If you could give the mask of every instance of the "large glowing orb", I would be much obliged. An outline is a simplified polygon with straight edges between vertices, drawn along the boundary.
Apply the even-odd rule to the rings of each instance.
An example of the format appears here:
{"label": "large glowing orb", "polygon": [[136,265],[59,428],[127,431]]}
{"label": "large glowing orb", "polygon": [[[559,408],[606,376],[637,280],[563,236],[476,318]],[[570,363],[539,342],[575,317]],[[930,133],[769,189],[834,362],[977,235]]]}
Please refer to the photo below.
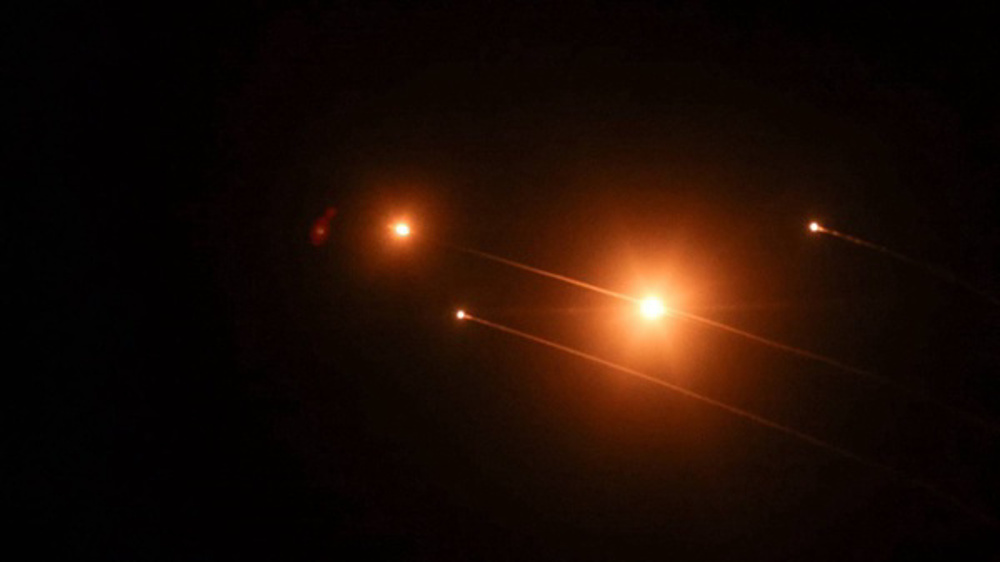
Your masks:
{"label": "large glowing orb", "polygon": [[407,223],[403,222],[399,222],[392,226],[392,229],[396,236],[401,237],[408,237],[411,233],[410,227]]}

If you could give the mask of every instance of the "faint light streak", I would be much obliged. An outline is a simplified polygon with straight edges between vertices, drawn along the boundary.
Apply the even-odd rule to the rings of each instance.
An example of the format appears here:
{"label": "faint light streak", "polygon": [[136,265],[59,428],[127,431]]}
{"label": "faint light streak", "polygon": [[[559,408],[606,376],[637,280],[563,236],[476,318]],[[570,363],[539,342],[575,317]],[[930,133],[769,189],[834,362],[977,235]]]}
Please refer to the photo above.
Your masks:
{"label": "faint light streak", "polygon": [[[903,384],[872,371],[854,367],[827,356],[767,338],[715,320],[671,307],[668,311],[671,316],[694,322],[744,338],[762,345],[807,359],[819,362],[846,372],[860,376],[873,383],[892,387],[904,394],[933,403],[943,410],[970,423],[999,434],[1000,428],[995,423],[933,398],[923,396]],[[557,280],[619,299],[638,304],[643,315],[649,317],[643,308],[646,301],[603,288],[562,275],[550,272],[497,256],[476,250],[454,246],[449,246],[457,250]],[[824,233],[835,232],[821,227]],[[652,304],[649,309],[654,310]],[[668,312],[664,307],[664,313]]]}
{"label": "faint light streak", "polygon": [[[968,422],[996,433],[1000,433],[1000,426],[993,422],[912,390],[903,384],[872,371],[854,367],[827,356],[764,337],[709,318],[675,308],[663,306],[663,314],[702,324],[799,357],[823,363],[834,368],[866,378],[869,382],[888,386],[922,401],[927,401],[952,414]],[[644,300],[563,275],[551,272],[489,253],[445,242],[428,240],[437,245],[562,282],[621,300],[639,305],[641,314],[648,317],[642,309]],[[842,237],[847,236],[817,224],[820,232]],[[463,311],[462,320],[475,320],[472,316]]]}
{"label": "faint light streak", "polygon": [[823,233],[892,258],[898,261],[914,266],[935,277],[959,287],[988,301],[995,306],[1000,306],[1000,298],[979,288],[960,278],[948,270],[934,264],[913,258],[873,242],[835,230],[817,225],[817,229],[812,231]]}
{"label": "faint light streak", "polygon": [[[891,382],[869,371],[850,366],[828,357],[773,340],[697,315],[680,310],[672,307],[669,311],[671,315],[719,329],[767,346],[813,360],[853,373],[874,378],[883,383]],[[658,307],[650,301],[647,307],[644,300],[604,288],[566,276],[554,273],[505,258],[477,250],[453,245],[448,246],[462,252],[543,276],[629,302],[639,304],[642,316],[651,317],[647,312],[654,313],[663,306],[662,314],[667,312],[661,301]]]}
{"label": "faint light streak", "polygon": [[487,320],[466,315],[466,319],[479,324],[586,360],[625,374],[641,379],[747,420],[866,466],[882,471],[923,490],[940,499],[944,500],[963,511],[982,519],[994,526],[1000,527],[1000,522],[990,515],[975,508],[954,496],[882,462],[862,456],[847,449],[747,410],[737,407],[651,375],[549,340],[544,338]]}
{"label": "faint light streak", "polygon": [[443,244],[448,248],[471,255],[553,279],[611,297],[635,303],[641,303],[640,299],[635,298],[628,295],[607,289],[569,277],[551,272],[515,261],[485,252],[452,244]]}

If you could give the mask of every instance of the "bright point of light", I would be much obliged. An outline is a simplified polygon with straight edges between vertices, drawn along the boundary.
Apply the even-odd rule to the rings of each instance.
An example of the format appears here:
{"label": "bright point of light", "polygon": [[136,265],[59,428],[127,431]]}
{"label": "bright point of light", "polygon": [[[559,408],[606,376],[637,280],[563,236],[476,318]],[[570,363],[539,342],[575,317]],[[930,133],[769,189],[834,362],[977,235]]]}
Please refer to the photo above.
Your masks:
{"label": "bright point of light", "polygon": [[666,308],[661,300],[655,297],[648,297],[640,302],[640,311],[646,318],[654,319],[659,317],[666,313]]}
{"label": "bright point of light", "polygon": [[466,316],[466,314],[464,310],[458,310],[456,313],[456,318],[460,319],[464,319]]}
{"label": "bright point of light", "polygon": [[816,232],[820,231],[822,227],[816,222],[811,222],[809,225],[809,230],[812,232]]}
{"label": "bright point of light", "polygon": [[409,225],[403,222],[395,224],[392,228],[396,235],[400,237],[408,237],[411,232]]}

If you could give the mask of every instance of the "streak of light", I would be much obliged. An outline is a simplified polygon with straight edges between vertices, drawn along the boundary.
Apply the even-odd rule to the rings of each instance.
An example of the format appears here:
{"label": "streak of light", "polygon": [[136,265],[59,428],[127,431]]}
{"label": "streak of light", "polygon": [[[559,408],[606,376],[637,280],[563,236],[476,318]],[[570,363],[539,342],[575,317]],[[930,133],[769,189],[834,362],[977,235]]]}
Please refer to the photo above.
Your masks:
{"label": "streak of light", "polygon": [[[805,358],[821,362],[846,371],[860,375],[874,377],[884,383],[889,382],[869,371],[850,366],[828,357],[773,340],[697,315],[671,307],[668,311],[664,307],[662,312],[684,319],[696,322],[737,335],[758,343]],[[451,245],[451,247],[462,252],[543,276],[629,302],[639,304],[644,315],[649,316],[646,310],[655,313],[658,308],[650,302],[562,275],[554,273],[505,258],[477,250]],[[659,307],[664,306],[659,302]]]}
{"label": "streak of light", "polygon": [[889,384],[890,380],[881,377],[870,371],[851,366],[826,356],[772,340],[732,326],[697,315],[672,308],[672,315],[737,335],[755,342],[805,358],[820,362],[845,371],[867,377],[873,377],[880,382]]}
{"label": "streak of light", "polygon": [[649,382],[755,423],[871,468],[883,471],[913,486],[924,490],[937,498],[944,500],[966,513],[974,516],[996,527],[1000,527],[1000,520],[976,509],[954,496],[882,462],[862,456],[847,449],[801,431],[749,411],[712,398],[653,376],[561,344],[500,324],[474,316],[464,311],[459,311],[460,318],[575,356],[611,369]]}
{"label": "streak of light", "polygon": [[622,293],[616,292],[562,275],[554,273],[527,265],[519,262],[481,251],[456,245],[448,244],[447,247],[471,255],[553,279],[595,292],[630,302],[641,304],[641,300]]}
{"label": "streak of light", "polygon": [[[914,390],[905,385],[871,370],[863,369],[849,365],[827,356],[770,339],[730,325],[672,307],[664,310],[666,314],[723,331],[774,349],[827,365],[863,378],[872,384],[888,386],[906,396],[927,402],[972,425],[978,426],[994,433],[1000,433],[1000,426],[996,423]],[[643,300],[562,275],[554,273],[505,258],[477,250],[446,244],[447,247],[478,257],[516,268],[639,305],[642,312]],[[829,232],[824,227],[820,227],[822,232]]]}
{"label": "streak of light", "polygon": [[994,305],[1000,306],[1000,298],[993,295],[959,278],[951,272],[936,265],[910,257],[878,244],[836,230],[821,226],[814,222],[809,225],[810,231],[826,234],[890,257],[896,260],[918,268],[929,274],[963,289],[980,297],[990,302]]}

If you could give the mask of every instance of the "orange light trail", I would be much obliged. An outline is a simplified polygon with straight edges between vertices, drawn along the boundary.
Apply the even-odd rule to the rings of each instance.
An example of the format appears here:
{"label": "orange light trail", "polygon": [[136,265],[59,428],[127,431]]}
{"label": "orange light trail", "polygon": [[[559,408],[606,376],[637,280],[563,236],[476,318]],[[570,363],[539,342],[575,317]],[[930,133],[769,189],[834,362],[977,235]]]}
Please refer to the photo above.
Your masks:
{"label": "orange light trail", "polygon": [[[707,325],[770,347],[829,365],[855,374],[872,377],[883,383],[890,382],[869,371],[850,366],[828,357],[763,337],[707,318],[670,307],[664,313]],[[452,245],[447,246],[459,251],[546,277],[629,302],[640,304],[647,316],[656,316],[651,301],[637,298],[562,275],[551,272],[478,250]]]}
{"label": "orange light trail", "polygon": [[[764,337],[705,317],[671,307],[664,309],[663,313],[720,330],[781,351],[824,364],[861,377],[873,384],[880,384],[894,388],[903,394],[932,404],[970,424],[975,425],[995,433],[1000,433],[1000,426],[992,421],[965,411],[940,400],[921,394],[894,380],[872,371],[855,367],[826,356]],[[651,299],[640,299],[568,277],[554,273],[481,251],[449,244],[444,244],[449,248],[556,280],[632,303],[638,303],[644,316],[652,318]],[[821,232],[828,232],[825,228],[817,225]]]}
{"label": "orange light trail", "polygon": [[962,510],[983,520],[996,527],[1000,527],[1000,521],[968,505],[958,498],[886,464],[860,455],[832,443],[754,413],[712,398],[653,376],[561,344],[531,334],[474,316],[465,311],[459,311],[460,319],[470,321],[586,360],[657,385],[755,423],[869,467],[883,471],[909,484],[922,489]]}
{"label": "orange light trail", "polygon": [[1000,298],[993,295],[959,278],[954,274],[940,267],[905,255],[878,244],[832,229],[818,225],[818,223],[812,222],[809,226],[810,231],[826,234],[865,248],[875,251],[893,258],[899,261],[921,269],[934,276],[962,288],[987,300],[996,306],[1000,306]]}
{"label": "orange light trail", "polygon": [[[698,315],[671,307],[665,309],[665,314],[714,328],[784,352],[821,363],[861,377],[873,384],[879,384],[894,388],[904,395],[933,404],[946,412],[971,424],[995,433],[1000,433],[1000,425],[988,419],[967,412],[940,400],[915,391],[903,384],[870,370],[858,368],[829,357],[777,341]],[[532,273],[628,302],[640,305],[640,312],[644,303],[648,301],[525,264],[482,251],[439,241],[440,246]],[[810,230],[827,233],[834,232],[814,222],[810,224]]]}
{"label": "orange light trail", "polygon": [[839,231],[822,226],[815,222],[811,222],[809,226],[810,232],[816,232],[830,235],[869,249],[884,253],[893,257],[914,265],[927,266],[919,261],[893,251],[885,247]]}
{"label": "orange light trail", "polygon": [[636,298],[562,275],[554,273],[505,258],[485,252],[451,244],[446,245],[455,250],[529,272],[556,280],[582,288],[619,299],[635,303],[641,303],[641,299]]}
{"label": "orange light trail", "polygon": [[672,308],[672,313],[676,316],[734,334],[764,345],[829,365],[848,372],[864,376],[872,377],[882,383],[890,382],[870,371],[854,367],[825,356],[763,337],[704,317],[678,310]]}

